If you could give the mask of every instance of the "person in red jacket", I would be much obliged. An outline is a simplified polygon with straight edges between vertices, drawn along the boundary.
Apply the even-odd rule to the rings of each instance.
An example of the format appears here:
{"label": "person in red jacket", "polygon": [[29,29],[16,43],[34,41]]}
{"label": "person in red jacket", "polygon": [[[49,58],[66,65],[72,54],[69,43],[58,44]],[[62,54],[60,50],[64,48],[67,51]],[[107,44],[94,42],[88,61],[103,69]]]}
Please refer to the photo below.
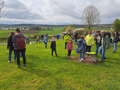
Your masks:
{"label": "person in red jacket", "polygon": [[70,59],[71,57],[71,53],[73,49],[73,44],[72,40],[69,40],[68,44],[67,45],[68,54],[67,58]]}

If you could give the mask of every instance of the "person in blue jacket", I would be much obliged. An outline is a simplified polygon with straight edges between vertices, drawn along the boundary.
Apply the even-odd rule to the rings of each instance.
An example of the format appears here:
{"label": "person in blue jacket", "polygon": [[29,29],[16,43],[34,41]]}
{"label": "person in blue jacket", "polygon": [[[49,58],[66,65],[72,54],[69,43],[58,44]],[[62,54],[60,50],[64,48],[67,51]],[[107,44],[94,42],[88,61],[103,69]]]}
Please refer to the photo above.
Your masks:
{"label": "person in blue jacket", "polygon": [[46,36],[44,39],[45,48],[47,48],[47,43],[48,41]]}
{"label": "person in blue jacket", "polygon": [[60,35],[58,33],[57,36],[57,40],[59,40]]}

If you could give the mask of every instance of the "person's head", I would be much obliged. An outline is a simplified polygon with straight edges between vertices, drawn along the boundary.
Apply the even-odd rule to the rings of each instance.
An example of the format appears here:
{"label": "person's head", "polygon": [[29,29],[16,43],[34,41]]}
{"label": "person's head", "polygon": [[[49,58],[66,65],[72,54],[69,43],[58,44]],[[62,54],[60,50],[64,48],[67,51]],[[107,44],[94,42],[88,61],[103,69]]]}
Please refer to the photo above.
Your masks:
{"label": "person's head", "polygon": [[55,38],[52,38],[52,41],[55,41]]}
{"label": "person's head", "polygon": [[36,37],[39,38],[39,36]]}
{"label": "person's head", "polygon": [[100,35],[100,31],[96,31],[96,35]]}
{"label": "person's head", "polygon": [[94,31],[91,32],[94,33]]}
{"label": "person's head", "polygon": [[15,30],[15,34],[16,34],[20,33],[20,29],[18,28],[16,29]]}
{"label": "person's head", "polygon": [[72,40],[68,40],[70,41],[68,42],[72,44],[74,42]]}
{"label": "person's head", "polygon": [[93,34],[92,33],[92,31],[89,31],[89,35]]}
{"label": "person's head", "polygon": [[65,34],[68,36],[68,33]]}
{"label": "person's head", "polygon": [[101,32],[102,37],[103,36],[105,36],[105,31],[103,29]]}
{"label": "person's head", "polygon": [[85,40],[84,39],[84,36],[82,34],[81,39]]}
{"label": "person's head", "polygon": [[46,37],[43,39],[48,39]]}
{"label": "person's head", "polygon": [[12,37],[16,34],[14,32],[10,32],[9,35],[9,37]]}
{"label": "person's head", "polygon": [[114,34],[115,36],[119,34],[118,32],[114,32]]}

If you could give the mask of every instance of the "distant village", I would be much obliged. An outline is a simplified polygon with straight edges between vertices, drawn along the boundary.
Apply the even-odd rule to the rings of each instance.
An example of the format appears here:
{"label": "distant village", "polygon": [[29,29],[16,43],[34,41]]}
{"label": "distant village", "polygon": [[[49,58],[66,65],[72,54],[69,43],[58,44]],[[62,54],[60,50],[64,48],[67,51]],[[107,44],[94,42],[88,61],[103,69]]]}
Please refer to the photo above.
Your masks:
{"label": "distant village", "polygon": [[[1,30],[15,30],[17,28],[6,27],[2,27]],[[29,28],[27,27],[23,28],[20,28],[20,30],[29,30]]]}

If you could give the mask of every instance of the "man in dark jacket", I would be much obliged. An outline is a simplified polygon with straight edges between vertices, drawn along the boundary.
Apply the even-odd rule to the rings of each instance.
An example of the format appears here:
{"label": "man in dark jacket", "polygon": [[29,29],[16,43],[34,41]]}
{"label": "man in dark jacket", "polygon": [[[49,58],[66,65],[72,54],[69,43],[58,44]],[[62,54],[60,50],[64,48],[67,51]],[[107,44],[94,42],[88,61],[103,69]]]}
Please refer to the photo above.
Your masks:
{"label": "man in dark jacket", "polygon": [[97,31],[95,36],[96,46],[96,57],[98,54],[98,50],[101,45],[101,38],[100,31]]}
{"label": "man in dark jacket", "polygon": [[113,52],[115,53],[117,49],[117,45],[119,40],[119,36],[118,32],[115,32],[113,36],[114,36],[113,41],[114,51]]}
{"label": "man in dark jacket", "polygon": [[52,51],[52,55],[51,53],[52,57],[53,55],[54,50],[57,57],[56,46],[56,42],[54,37],[53,40],[51,43],[51,47],[50,47]]}
{"label": "man in dark jacket", "polygon": [[78,33],[75,33],[74,37],[75,43],[76,46],[78,35]]}
{"label": "man in dark jacket", "polygon": [[104,30],[102,30],[101,33],[102,38],[101,41],[101,46],[99,50],[99,51],[101,55],[101,62],[105,61],[103,60],[106,59],[105,54],[105,50],[106,52],[109,48],[110,50],[110,42],[108,34],[107,36]]}
{"label": "man in dark jacket", "polygon": [[18,68],[20,68],[20,52],[23,58],[24,68],[26,65],[26,61],[25,50],[26,52],[25,44],[25,40],[23,39],[25,39],[24,35],[20,34],[20,29],[18,27],[15,31],[15,36],[13,38],[14,47],[16,51],[17,59]]}

